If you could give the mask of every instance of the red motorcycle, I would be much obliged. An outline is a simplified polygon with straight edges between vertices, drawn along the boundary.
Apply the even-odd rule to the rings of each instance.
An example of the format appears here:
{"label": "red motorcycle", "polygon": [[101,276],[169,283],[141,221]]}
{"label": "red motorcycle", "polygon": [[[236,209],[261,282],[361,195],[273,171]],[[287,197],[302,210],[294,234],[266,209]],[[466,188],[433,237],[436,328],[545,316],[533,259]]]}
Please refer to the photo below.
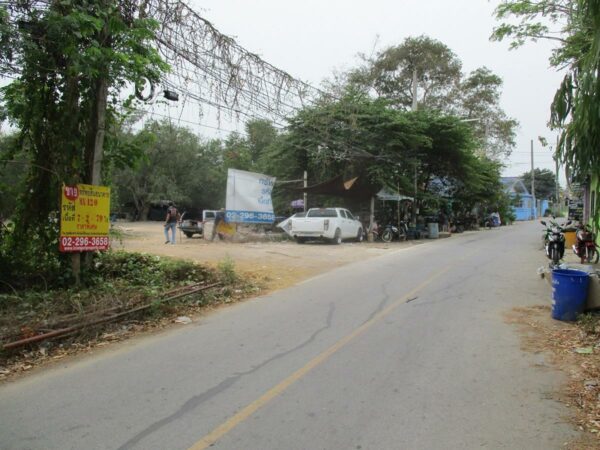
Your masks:
{"label": "red motorcycle", "polygon": [[595,242],[595,238],[594,234],[588,225],[582,225],[577,229],[576,236],[576,243],[572,247],[575,254],[581,259],[581,264],[590,263],[594,264],[598,263],[599,257],[598,247]]}

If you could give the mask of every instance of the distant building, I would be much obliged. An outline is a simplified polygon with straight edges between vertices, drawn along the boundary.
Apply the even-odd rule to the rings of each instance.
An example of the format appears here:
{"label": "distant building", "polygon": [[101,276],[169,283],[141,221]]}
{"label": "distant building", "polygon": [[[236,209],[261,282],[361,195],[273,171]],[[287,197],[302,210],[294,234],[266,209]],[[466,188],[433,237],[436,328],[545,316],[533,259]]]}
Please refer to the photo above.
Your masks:
{"label": "distant building", "polygon": [[513,206],[513,210],[517,221],[533,220],[542,215],[543,215],[548,208],[548,200],[545,199],[536,201],[536,208],[533,208],[533,197],[529,192],[523,180],[519,177],[502,177],[501,181],[504,187],[505,192],[509,194],[514,199],[518,199],[518,204]]}

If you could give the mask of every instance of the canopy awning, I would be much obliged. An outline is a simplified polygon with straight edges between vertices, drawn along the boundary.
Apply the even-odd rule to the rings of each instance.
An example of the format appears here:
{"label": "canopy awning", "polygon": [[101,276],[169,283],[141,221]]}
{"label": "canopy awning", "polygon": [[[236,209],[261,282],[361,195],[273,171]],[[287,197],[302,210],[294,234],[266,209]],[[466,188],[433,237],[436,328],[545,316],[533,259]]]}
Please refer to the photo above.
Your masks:
{"label": "canopy awning", "polygon": [[378,189],[367,181],[366,177],[362,176],[358,176],[345,179],[343,175],[339,175],[324,182],[310,186],[295,188],[289,188],[289,190],[315,195],[327,195],[347,198],[362,199],[366,199],[375,195]]}
{"label": "canopy awning", "polygon": [[377,199],[384,201],[395,201],[397,202],[405,200],[409,201],[413,201],[415,199],[412,197],[407,196],[397,193],[392,193],[383,188],[376,195]]}

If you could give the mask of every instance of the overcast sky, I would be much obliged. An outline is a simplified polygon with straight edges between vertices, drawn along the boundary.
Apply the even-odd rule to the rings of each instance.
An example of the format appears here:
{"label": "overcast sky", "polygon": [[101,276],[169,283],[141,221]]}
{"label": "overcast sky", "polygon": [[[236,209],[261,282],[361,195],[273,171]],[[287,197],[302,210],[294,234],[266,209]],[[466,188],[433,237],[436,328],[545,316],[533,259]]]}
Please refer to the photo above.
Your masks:
{"label": "overcast sky", "polygon": [[517,50],[508,51],[508,42],[489,42],[489,36],[497,23],[492,15],[498,0],[306,0],[299,1],[281,0],[192,0],[191,5],[223,33],[233,37],[246,49],[260,55],[263,59],[294,76],[317,86],[335,70],[345,70],[358,65],[357,53],[371,54],[376,42],[379,50],[388,46],[400,44],[405,38],[424,34],[445,43],[463,63],[463,72],[467,73],[484,65],[505,80],[501,104],[508,116],[518,119],[520,126],[517,136],[517,145],[503,175],[520,175],[530,168],[530,139],[534,140],[535,167],[555,170],[550,151],[541,147],[536,137],[545,136],[552,145],[556,142],[555,135],[546,126],[549,116],[549,106],[562,77],[548,63],[551,47],[547,42],[529,44]]}

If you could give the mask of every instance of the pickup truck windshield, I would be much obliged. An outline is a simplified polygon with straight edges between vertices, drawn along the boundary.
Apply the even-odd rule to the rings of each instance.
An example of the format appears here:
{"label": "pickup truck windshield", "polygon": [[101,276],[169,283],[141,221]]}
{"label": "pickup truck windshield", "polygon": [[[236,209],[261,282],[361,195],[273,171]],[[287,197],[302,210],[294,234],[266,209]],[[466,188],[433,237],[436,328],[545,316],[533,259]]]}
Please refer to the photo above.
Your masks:
{"label": "pickup truck windshield", "polygon": [[337,212],[335,209],[329,208],[325,208],[323,209],[319,209],[311,210],[307,213],[307,217],[320,217],[333,218],[338,217]]}

